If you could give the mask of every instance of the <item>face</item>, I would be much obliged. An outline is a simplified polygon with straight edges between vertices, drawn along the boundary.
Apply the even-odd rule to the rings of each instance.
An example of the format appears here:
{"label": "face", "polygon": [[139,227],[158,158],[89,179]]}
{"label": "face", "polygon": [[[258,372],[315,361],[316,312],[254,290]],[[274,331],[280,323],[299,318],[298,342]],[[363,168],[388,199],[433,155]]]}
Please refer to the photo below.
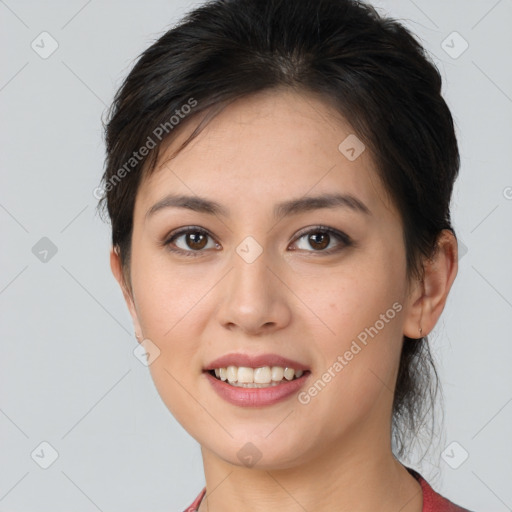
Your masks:
{"label": "face", "polygon": [[[288,468],[313,461],[332,449],[348,453],[364,447],[364,453],[387,437],[397,369],[410,302],[401,219],[379,180],[368,149],[356,157],[341,144],[352,132],[349,125],[316,97],[284,91],[268,91],[232,104],[213,120],[190,145],[170,161],[169,156],[196,126],[187,124],[159,157],[159,168],[139,186],[135,204],[130,275],[133,296],[127,299],[137,331],[159,348],[160,354],[149,367],[160,396],[177,420],[205,449],[224,461],[241,466],[244,451],[254,450],[260,468]],[[294,360],[307,370],[291,394],[274,402],[234,403],[219,394],[205,369],[216,359],[227,354],[275,355]],[[201,209],[198,201],[171,205],[170,195],[190,196],[217,203],[219,210]],[[319,200],[276,210],[279,204],[325,196],[343,196],[329,205]],[[224,383],[242,394],[242,402],[252,392]]]}

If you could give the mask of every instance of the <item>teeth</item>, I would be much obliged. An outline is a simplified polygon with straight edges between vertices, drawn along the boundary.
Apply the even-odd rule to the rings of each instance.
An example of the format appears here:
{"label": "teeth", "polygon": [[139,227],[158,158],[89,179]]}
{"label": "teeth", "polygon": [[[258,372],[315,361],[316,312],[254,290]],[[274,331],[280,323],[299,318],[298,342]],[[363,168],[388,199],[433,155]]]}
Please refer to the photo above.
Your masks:
{"label": "teeth", "polygon": [[216,368],[214,371],[217,378],[223,381],[227,381],[231,384],[246,387],[265,387],[269,385],[276,385],[280,383],[284,380],[290,381],[301,376],[305,373],[301,370],[294,370],[293,368],[274,366],[273,367],[267,366],[256,368],[229,366],[226,368]]}
{"label": "teeth", "polygon": [[294,378],[294,373],[295,373],[293,369],[291,368],[286,368],[284,371],[284,378],[285,378],[290,381],[291,380]]}
{"label": "teeth", "polygon": [[254,371],[252,368],[244,367],[239,367],[238,369],[237,378],[237,382],[242,383],[254,383]]}
{"label": "teeth", "polygon": [[284,368],[280,367],[272,367],[272,380],[275,381],[280,381],[283,379],[284,373]]}
{"label": "teeth", "polygon": [[237,367],[233,366],[229,366],[226,368],[226,372],[227,380],[230,382],[235,382],[237,381],[238,371]]}
{"label": "teeth", "polygon": [[271,382],[272,378],[272,371],[270,367],[266,366],[265,367],[257,368],[253,370],[254,377],[253,382],[256,383],[263,384],[267,384]]}

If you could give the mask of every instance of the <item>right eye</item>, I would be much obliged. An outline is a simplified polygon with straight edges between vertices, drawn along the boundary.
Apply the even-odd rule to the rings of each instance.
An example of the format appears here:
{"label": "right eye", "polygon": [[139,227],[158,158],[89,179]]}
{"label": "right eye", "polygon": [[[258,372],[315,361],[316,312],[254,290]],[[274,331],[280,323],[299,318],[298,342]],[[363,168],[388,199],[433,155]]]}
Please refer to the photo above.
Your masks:
{"label": "right eye", "polygon": [[190,227],[182,228],[170,234],[164,244],[170,251],[187,257],[191,256],[194,257],[199,256],[203,249],[207,248],[220,248],[220,245],[212,240],[210,247],[208,247],[208,238],[212,238],[210,234],[205,230],[201,228],[193,226],[188,226]]}

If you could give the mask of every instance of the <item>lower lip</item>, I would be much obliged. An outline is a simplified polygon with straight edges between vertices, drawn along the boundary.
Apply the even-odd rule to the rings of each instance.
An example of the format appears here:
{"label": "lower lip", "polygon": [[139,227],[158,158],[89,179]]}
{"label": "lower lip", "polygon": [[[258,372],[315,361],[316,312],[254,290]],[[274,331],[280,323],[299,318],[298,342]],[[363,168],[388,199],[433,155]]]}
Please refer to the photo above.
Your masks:
{"label": "lower lip", "polygon": [[286,399],[297,392],[304,384],[310,374],[309,370],[300,377],[291,381],[284,381],[280,384],[276,386],[270,386],[266,388],[246,388],[233,386],[212,376],[209,372],[205,371],[204,373],[214,389],[221,398],[234,405],[245,407],[260,407],[274,404]]}

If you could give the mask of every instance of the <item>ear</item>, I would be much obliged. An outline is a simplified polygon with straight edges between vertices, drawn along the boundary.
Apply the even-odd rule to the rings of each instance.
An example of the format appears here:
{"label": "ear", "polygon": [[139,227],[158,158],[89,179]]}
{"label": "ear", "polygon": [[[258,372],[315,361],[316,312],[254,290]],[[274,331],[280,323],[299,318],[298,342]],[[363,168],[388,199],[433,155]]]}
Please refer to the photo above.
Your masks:
{"label": "ear", "polygon": [[143,339],[143,335],[135,305],[131,288],[126,282],[122,267],[120,255],[117,248],[112,247],[110,253],[110,264],[112,272],[114,276],[121,288],[123,295],[131,316],[136,336],[140,344]]}
{"label": "ear", "polygon": [[451,230],[445,229],[439,235],[435,254],[429,259],[424,262],[424,275],[422,281],[417,281],[412,285],[408,300],[407,310],[404,323],[404,336],[415,339],[425,336],[431,332],[436,324],[443,310],[450,290],[458,270],[458,250],[457,241]]}

